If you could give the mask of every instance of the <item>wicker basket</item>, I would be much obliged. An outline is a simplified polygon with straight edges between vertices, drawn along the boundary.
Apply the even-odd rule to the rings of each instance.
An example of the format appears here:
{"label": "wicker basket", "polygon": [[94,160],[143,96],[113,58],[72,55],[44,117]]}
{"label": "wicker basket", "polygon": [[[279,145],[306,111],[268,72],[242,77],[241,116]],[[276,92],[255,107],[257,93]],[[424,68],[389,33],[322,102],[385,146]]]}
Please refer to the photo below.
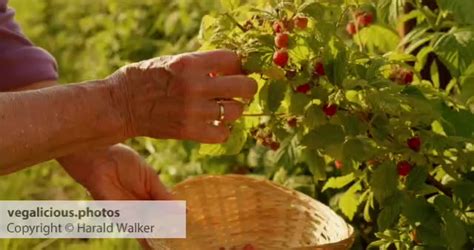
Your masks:
{"label": "wicker basket", "polygon": [[327,206],[301,193],[277,185],[269,181],[242,176],[230,175],[226,176],[206,176],[193,178],[177,185],[173,191],[178,199],[187,201],[188,212],[187,219],[187,239],[158,240],[148,240],[153,249],[160,250],[168,249],[173,250],[241,250],[245,245],[250,244],[258,250],[281,250],[285,249],[324,250],[349,249],[354,241],[354,229]]}

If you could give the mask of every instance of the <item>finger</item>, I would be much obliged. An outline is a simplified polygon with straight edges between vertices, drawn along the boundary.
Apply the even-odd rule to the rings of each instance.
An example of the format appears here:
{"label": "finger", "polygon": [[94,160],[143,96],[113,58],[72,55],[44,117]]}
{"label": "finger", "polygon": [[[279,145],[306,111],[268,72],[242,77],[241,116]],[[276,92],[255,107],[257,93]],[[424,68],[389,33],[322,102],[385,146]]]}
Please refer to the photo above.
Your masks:
{"label": "finger", "polygon": [[[207,114],[208,116],[206,120],[211,121],[215,120],[219,120],[222,118],[221,115],[223,116],[223,122],[232,122],[238,120],[242,115],[244,111],[244,104],[240,102],[233,100],[228,100],[224,101],[210,101],[210,104],[215,106],[214,110],[215,110],[213,113],[213,109],[207,109]],[[223,110],[221,110],[221,109],[221,104],[223,108]]]}
{"label": "finger", "polygon": [[151,198],[151,200],[171,200],[174,198],[168,190],[160,180],[159,176],[154,173],[153,169],[149,168],[149,172],[148,177],[150,180],[150,191],[149,191]]}
{"label": "finger", "polygon": [[202,122],[187,122],[187,124],[180,129],[176,130],[179,132],[175,136],[170,137],[183,140],[190,140],[202,143],[211,144],[217,144],[224,143],[228,139],[230,135],[230,130],[223,122],[221,126],[215,126],[207,122],[200,121]]}
{"label": "finger", "polygon": [[225,99],[230,99],[240,97],[240,98],[251,99],[255,95],[258,90],[257,82],[253,79],[246,76],[240,75],[235,75],[233,76],[225,76],[213,78],[209,78],[202,84],[206,84],[198,89],[202,90],[201,96],[208,98]]}
{"label": "finger", "polygon": [[[233,100],[224,101],[208,100],[203,100],[205,101],[200,101],[194,104],[190,102],[187,104],[185,109],[175,112],[178,114],[182,114],[183,117],[179,119],[188,120],[212,121],[221,119],[221,114],[224,118],[223,121],[228,122],[232,122],[238,119],[242,116],[244,109],[244,105],[240,102]],[[223,107],[222,114],[221,113],[221,104]]]}
{"label": "finger", "polygon": [[143,250],[152,250],[151,246],[149,245],[145,239],[137,239],[137,240],[141,246]]}
{"label": "finger", "polygon": [[192,53],[196,67],[203,75],[207,75],[210,73],[215,73],[223,75],[234,75],[242,73],[241,60],[239,56],[236,53],[229,50],[212,50],[214,51],[209,51]]}

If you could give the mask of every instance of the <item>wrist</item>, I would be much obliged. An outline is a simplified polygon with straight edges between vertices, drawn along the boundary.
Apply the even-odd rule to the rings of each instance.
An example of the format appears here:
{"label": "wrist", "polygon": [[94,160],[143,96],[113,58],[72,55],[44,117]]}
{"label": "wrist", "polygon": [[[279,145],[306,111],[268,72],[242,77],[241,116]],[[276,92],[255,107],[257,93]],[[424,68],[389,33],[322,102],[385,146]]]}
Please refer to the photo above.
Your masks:
{"label": "wrist", "polygon": [[105,86],[105,92],[104,94],[116,118],[115,122],[120,129],[119,134],[128,139],[134,137],[139,136],[133,122],[133,112],[131,106],[128,85],[127,87],[125,74],[119,71],[110,76],[103,81]]}
{"label": "wrist", "polygon": [[164,64],[163,60],[150,60],[124,67],[109,77],[105,81],[108,89],[107,92],[110,102],[111,107],[113,107],[118,116],[122,127],[123,135],[127,138],[139,136],[152,136],[151,131],[155,130],[158,125],[151,122],[157,117],[152,117],[156,110],[161,108],[158,104],[163,98],[167,96],[168,86],[171,76]]}

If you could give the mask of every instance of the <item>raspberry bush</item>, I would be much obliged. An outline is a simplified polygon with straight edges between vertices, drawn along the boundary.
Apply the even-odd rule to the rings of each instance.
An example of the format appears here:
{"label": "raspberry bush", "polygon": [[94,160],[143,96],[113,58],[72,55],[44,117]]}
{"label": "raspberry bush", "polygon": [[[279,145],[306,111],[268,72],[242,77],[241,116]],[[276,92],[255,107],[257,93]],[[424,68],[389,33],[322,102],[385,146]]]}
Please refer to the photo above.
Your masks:
{"label": "raspberry bush", "polygon": [[474,16],[467,11],[474,6],[470,0],[450,1],[446,0],[430,1],[352,1],[332,0],[310,1],[253,1],[249,4],[242,0],[221,1],[226,11],[219,15],[205,16],[202,22],[200,37],[204,49],[227,48],[236,51],[242,58],[245,71],[259,82],[259,94],[249,105],[245,118],[233,125],[233,133],[228,143],[220,146],[202,145],[199,152],[211,156],[234,155],[252,162],[254,166],[246,170],[307,193],[326,202],[352,222],[359,235],[357,247],[412,249],[465,249],[473,244],[474,230],[473,204],[474,196],[474,116],[471,111],[474,89]]}

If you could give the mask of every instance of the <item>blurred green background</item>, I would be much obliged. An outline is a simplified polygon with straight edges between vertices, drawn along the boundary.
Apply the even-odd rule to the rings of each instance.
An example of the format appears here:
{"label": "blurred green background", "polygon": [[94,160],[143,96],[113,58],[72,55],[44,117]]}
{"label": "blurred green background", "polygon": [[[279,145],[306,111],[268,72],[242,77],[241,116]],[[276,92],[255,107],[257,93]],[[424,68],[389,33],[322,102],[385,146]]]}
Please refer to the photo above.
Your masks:
{"label": "blurred green background", "polygon": [[[10,0],[10,7],[16,8],[17,14],[16,19],[30,39],[36,44],[44,48],[54,55],[59,65],[61,83],[73,83],[105,77],[127,63],[162,55],[196,50],[199,46],[196,37],[199,31],[201,18],[211,10],[219,11],[219,1],[211,0],[142,0],[138,1],[126,0]],[[48,162],[21,172],[0,178],[0,200],[41,200],[52,199],[59,200],[90,199],[85,190],[71,179],[56,162]],[[212,172],[226,172],[229,165],[228,159],[214,159],[210,162],[197,155],[197,145],[187,142],[157,141],[146,138],[139,138],[128,142],[144,156],[156,169],[162,173],[161,177],[168,186],[182,180],[188,176],[208,172],[203,166],[209,167]],[[138,249],[138,244],[133,240],[69,240],[53,239],[41,240],[0,240],[0,249],[17,250],[36,249]]]}

